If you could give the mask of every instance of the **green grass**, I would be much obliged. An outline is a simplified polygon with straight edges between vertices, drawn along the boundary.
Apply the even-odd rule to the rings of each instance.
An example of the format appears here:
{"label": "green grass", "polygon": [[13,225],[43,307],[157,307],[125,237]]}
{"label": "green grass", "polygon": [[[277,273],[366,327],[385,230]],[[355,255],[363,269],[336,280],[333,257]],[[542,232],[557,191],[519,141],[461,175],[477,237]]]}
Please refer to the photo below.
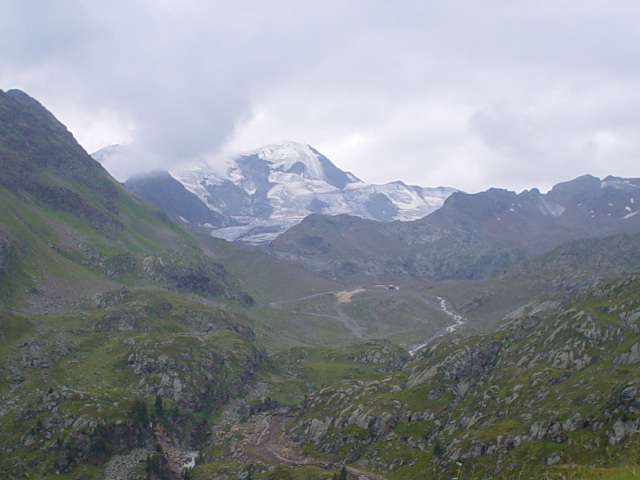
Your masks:
{"label": "green grass", "polygon": [[213,251],[216,257],[221,259],[233,276],[242,280],[242,287],[261,303],[268,304],[279,301],[291,301],[314,294],[344,290],[344,285],[325,279],[298,267],[277,260],[264,252],[240,249],[218,239],[207,237],[198,237],[207,250]]}
{"label": "green grass", "polygon": [[399,344],[409,345],[422,342],[433,336],[437,331],[451,323],[450,319],[440,311],[425,302],[420,301],[410,293],[403,290],[393,291],[375,287],[352,297],[351,302],[342,304],[344,311],[364,328],[367,336],[374,338],[388,338]]}
{"label": "green grass", "polygon": [[[431,382],[408,389],[404,389],[395,396],[396,399],[404,404],[413,411],[422,411],[439,412],[449,405],[453,399],[453,395],[445,390],[442,384],[434,382]],[[436,398],[430,399],[435,396]]]}
{"label": "green grass", "polygon": [[420,421],[416,422],[403,422],[399,423],[395,426],[394,431],[398,436],[406,438],[413,437],[419,439],[430,433],[434,430],[435,426],[434,422],[428,421]]}
{"label": "green grass", "polygon": [[367,352],[383,351],[384,348],[390,348],[389,353],[382,352],[382,357],[397,363],[405,355],[402,350],[388,342],[371,340],[367,342],[335,346],[296,347],[279,354],[275,359],[295,373],[299,379],[318,388],[344,380],[364,379],[369,380],[388,376],[390,372],[398,371],[401,366],[375,364],[364,359]]}

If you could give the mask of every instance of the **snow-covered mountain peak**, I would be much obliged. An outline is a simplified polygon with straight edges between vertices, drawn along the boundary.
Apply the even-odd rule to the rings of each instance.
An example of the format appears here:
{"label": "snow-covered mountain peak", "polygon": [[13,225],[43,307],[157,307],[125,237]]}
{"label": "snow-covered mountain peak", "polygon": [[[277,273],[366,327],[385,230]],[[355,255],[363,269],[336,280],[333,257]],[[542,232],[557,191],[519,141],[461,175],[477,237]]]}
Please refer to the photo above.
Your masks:
{"label": "snow-covered mountain peak", "polygon": [[281,173],[293,175],[292,181],[297,177],[309,180],[317,180],[322,181],[341,189],[352,183],[361,182],[358,178],[348,172],[344,172],[334,165],[329,159],[307,144],[290,141],[269,145],[241,155],[236,161],[243,164],[242,159],[256,158],[265,162],[273,175]]}
{"label": "snow-covered mountain peak", "polygon": [[[214,215],[216,222],[202,220],[203,215],[178,214],[182,220],[214,236],[251,244],[265,244],[312,213],[332,215],[347,214],[374,220],[391,221],[406,221],[423,217],[442,206],[445,199],[456,190],[449,188],[425,188],[408,185],[398,181],[383,185],[366,184],[352,174],[341,170],[326,157],[309,145],[295,142],[285,142],[260,148],[223,161],[190,163],[171,170],[170,175],[181,184],[189,195],[195,195]],[[166,188],[166,182],[160,185],[155,178],[149,178],[150,183],[156,182],[158,189]],[[147,184],[146,190],[156,188]],[[176,199],[174,204],[183,201]]]}
{"label": "snow-covered mountain peak", "polygon": [[112,144],[114,145],[109,145],[93,153],[92,156],[95,160],[101,163],[110,158],[121,153],[122,146],[118,144]]}
{"label": "snow-covered mountain peak", "polygon": [[282,143],[269,145],[260,148],[244,154],[245,155],[257,155],[261,158],[275,164],[282,163],[286,164],[296,160],[303,161],[309,159],[315,160],[319,156],[317,152],[308,145],[300,142],[287,141]]}
{"label": "snow-covered mountain peak", "polygon": [[319,154],[315,153],[309,145],[295,142],[286,142],[279,144],[266,146],[257,150],[252,153],[270,164],[272,170],[296,174],[312,180],[324,180],[324,169]]}

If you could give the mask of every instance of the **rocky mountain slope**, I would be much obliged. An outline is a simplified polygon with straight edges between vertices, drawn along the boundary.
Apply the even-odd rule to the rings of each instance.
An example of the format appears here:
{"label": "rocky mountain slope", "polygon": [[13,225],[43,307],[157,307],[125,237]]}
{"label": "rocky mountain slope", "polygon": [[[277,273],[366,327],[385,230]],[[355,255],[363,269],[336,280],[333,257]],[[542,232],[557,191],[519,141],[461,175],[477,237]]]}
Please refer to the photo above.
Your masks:
{"label": "rocky mountain slope", "polygon": [[[265,147],[230,160],[224,165],[213,166],[203,163],[177,169],[168,174],[153,173],[128,180],[125,184],[132,191],[139,194],[191,228],[218,237],[257,246],[265,244],[312,213],[321,213],[330,215],[347,214],[380,221],[409,220],[420,218],[440,207],[445,199],[456,190],[449,188],[426,188],[407,185],[400,181],[381,185],[366,184],[350,173],[342,171],[323,155],[308,145],[289,142]],[[109,147],[94,154],[95,158],[108,162],[109,156],[118,155],[118,147]],[[185,192],[170,184],[169,176],[183,185]],[[202,213],[202,204],[212,211],[209,216]]]}
{"label": "rocky mountain slope", "polygon": [[0,477],[17,478],[27,475],[95,478],[113,466],[115,478],[123,478],[119,458],[129,458],[126,468],[139,469],[138,456],[165,478],[179,478],[202,432],[201,419],[240,393],[256,379],[255,370],[265,359],[242,312],[254,302],[226,269],[203,250],[194,237],[174,225],[164,213],[132,196],[78,145],[64,126],[36,101],[20,91],[0,92],[0,219]]}
{"label": "rocky mountain slope", "polygon": [[556,248],[547,254],[518,263],[509,268],[503,277],[505,281],[525,280],[531,283],[546,284],[564,292],[572,292],[592,285],[605,278],[613,278],[638,271],[640,264],[640,233],[631,235],[623,234],[596,239],[587,239],[570,241]]}
{"label": "rocky mountain slope", "polygon": [[270,244],[270,251],[278,257],[312,269],[333,278],[354,279],[375,276],[380,278],[463,279],[483,279],[500,274],[510,265],[520,260],[545,253],[570,240],[602,237],[619,233],[636,233],[640,231],[640,218],[637,201],[640,196],[640,180],[608,177],[603,180],[590,176],[585,176],[557,185],[546,195],[535,190],[519,193],[494,188],[477,194],[453,193],[440,209],[421,219],[410,222],[381,223],[348,216],[312,215],[280,236]]}
{"label": "rocky mountain slope", "polygon": [[134,198],[79,146],[71,134],[39,103],[21,91],[0,92],[0,152],[3,168],[0,177],[0,194],[4,208],[0,214],[0,232],[4,252],[3,270],[7,283],[5,301],[14,304],[19,311],[25,310],[24,305],[33,305],[36,310],[51,311],[70,305],[83,295],[101,293],[119,284],[138,287],[157,286],[214,295],[226,298],[242,297],[242,293],[232,285],[222,266],[205,257],[195,239],[172,223],[165,214],[146,203]]}
{"label": "rocky mountain slope", "polygon": [[266,361],[245,313],[255,303],[223,265],[211,255],[216,245],[198,240],[172,223],[167,216],[147,203],[133,198],[78,146],[70,133],[40,104],[20,91],[0,92],[0,202],[0,298],[0,445],[0,477],[17,478],[23,475],[99,478],[106,470],[108,478],[134,478],[146,465],[157,478],[178,478],[190,460],[189,454],[207,434],[206,424],[210,414],[257,382],[257,371]]}
{"label": "rocky mountain slope", "polygon": [[[205,478],[214,464],[220,478],[231,478],[220,465],[230,469],[234,461],[255,462],[256,471],[261,471],[267,451],[284,463],[317,472],[346,465],[353,479],[367,471],[369,478],[403,479],[436,478],[632,478],[640,472],[638,465],[640,394],[638,378],[640,327],[640,277],[634,275],[598,286],[556,311],[519,318],[504,329],[488,335],[460,336],[456,333],[439,338],[410,358],[391,346],[373,342],[343,349],[298,349],[281,356],[281,360],[301,381],[314,383],[319,387],[294,408],[279,408],[275,403],[267,413],[258,413],[238,429],[248,433],[241,438],[221,437],[206,451],[213,464],[196,467],[194,478]],[[278,433],[270,429],[270,424],[286,425],[286,432]],[[247,428],[252,425],[264,433],[251,437]]]}

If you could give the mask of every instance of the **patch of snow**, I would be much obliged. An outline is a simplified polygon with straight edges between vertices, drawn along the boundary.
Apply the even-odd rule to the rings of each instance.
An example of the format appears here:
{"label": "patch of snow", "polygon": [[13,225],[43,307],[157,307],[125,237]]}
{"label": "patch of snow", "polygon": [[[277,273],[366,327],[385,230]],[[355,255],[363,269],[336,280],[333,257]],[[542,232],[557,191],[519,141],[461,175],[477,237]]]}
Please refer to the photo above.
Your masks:
{"label": "patch of snow", "polygon": [[211,171],[209,165],[202,162],[198,162],[196,163],[188,164],[176,169],[169,171],[170,175],[184,186],[186,190],[202,199],[204,197],[208,195],[206,188],[206,184],[213,184],[210,180],[211,176]]}
{"label": "patch of snow", "polygon": [[628,191],[638,190],[638,186],[633,184],[630,180],[626,179],[618,178],[614,178],[608,181],[604,181],[600,184],[602,189],[607,188],[614,188],[619,190]]}
{"label": "patch of snow", "polygon": [[537,206],[536,207],[539,211],[545,215],[549,216],[558,217],[564,213],[565,209],[563,206],[546,200],[541,198]]}
{"label": "patch of snow", "polygon": [[257,246],[266,244],[274,240],[282,231],[278,232],[272,233],[264,233],[252,235],[247,235],[242,238],[243,242],[249,245]]}
{"label": "patch of snow", "polygon": [[282,170],[286,172],[292,168],[294,164],[299,162],[305,165],[306,169],[306,173],[305,178],[319,180],[324,178],[324,171],[318,155],[313,151],[309,145],[295,142],[286,142],[281,144],[265,146],[248,154],[254,154],[272,164],[274,170]]}

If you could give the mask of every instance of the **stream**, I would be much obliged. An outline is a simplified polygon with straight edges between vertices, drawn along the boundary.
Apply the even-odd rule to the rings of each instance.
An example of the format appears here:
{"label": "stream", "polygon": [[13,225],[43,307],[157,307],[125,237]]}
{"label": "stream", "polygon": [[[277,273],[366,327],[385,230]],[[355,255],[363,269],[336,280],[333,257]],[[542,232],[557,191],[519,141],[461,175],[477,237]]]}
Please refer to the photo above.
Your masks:
{"label": "stream", "polygon": [[433,340],[448,333],[452,333],[464,327],[468,321],[465,317],[455,312],[451,304],[445,299],[441,297],[436,297],[438,301],[434,304],[432,301],[427,303],[442,312],[454,322],[447,326],[442,328],[438,331],[430,338],[425,342],[412,347],[407,351],[412,357],[420,350]]}

